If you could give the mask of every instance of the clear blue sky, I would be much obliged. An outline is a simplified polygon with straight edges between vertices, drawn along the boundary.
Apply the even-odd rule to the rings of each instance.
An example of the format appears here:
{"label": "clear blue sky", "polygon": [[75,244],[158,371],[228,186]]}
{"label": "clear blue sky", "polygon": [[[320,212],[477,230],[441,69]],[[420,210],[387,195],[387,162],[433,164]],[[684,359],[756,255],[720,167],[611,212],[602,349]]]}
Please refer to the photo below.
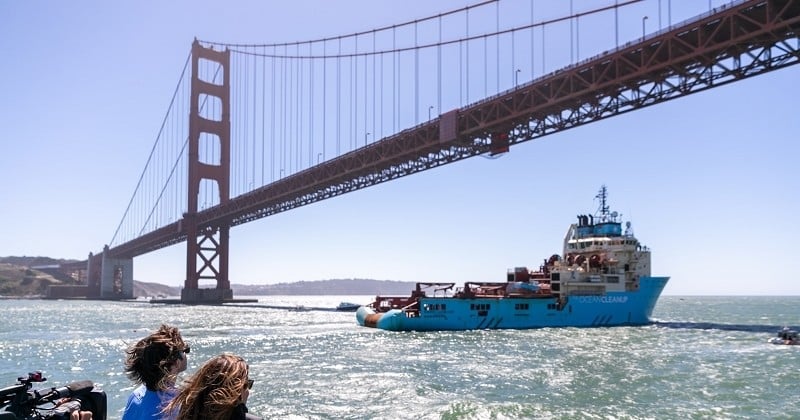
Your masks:
{"label": "clear blue sky", "polygon": [[[793,252],[792,240],[800,235],[798,108],[800,67],[792,67],[518,145],[500,159],[473,158],[239,226],[231,229],[231,282],[250,284],[334,278],[369,278],[408,281],[503,281],[506,269],[516,266],[536,267],[549,255],[561,252],[563,236],[575,216],[597,210],[593,198],[602,183],[609,187],[611,207],[632,221],[638,239],[652,248],[654,273],[673,277],[664,293],[676,295],[725,295],[800,294],[800,259]],[[456,1],[295,1],[289,2],[233,1],[43,2],[0,2],[1,83],[0,219],[4,222],[0,256],[20,255],[83,259],[110,241],[150,151],[193,39],[248,43],[288,42],[347,34],[430,16],[475,2]],[[185,243],[135,259],[135,279],[181,286],[184,278]],[[619,33],[623,42],[641,35],[641,15],[649,15],[648,29],[655,30],[658,0],[638,4]],[[707,2],[673,0],[673,21],[707,9]],[[580,37],[613,30],[584,24]],[[582,45],[581,58],[599,52]],[[583,8],[610,2],[579,2]]]}

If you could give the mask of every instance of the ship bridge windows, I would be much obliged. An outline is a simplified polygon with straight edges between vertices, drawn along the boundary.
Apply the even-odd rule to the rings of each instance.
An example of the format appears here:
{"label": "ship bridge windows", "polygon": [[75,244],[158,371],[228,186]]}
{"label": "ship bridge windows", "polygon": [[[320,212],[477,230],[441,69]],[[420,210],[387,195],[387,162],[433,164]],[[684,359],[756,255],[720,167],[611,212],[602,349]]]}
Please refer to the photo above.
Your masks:
{"label": "ship bridge windows", "polygon": [[476,304],[474,303],[470,305],[470,309],[476,311],[477,311],[477,316],[479,317],[483,317],[488,316],[488,313],[490,309],[490,304],[486,303]]}
{"label": "ship bridge windows", "polygon": [[430,304],[428,304],[427,303],[423,305],[423,310],[426,311],[445,311],[446,309],[446,304],[442,303]]}
{"label": "ship bridge windows", "polygon": [[515,310],[528,310],[529,308],[529,304],[527,303],[516,303],[515,306]]}

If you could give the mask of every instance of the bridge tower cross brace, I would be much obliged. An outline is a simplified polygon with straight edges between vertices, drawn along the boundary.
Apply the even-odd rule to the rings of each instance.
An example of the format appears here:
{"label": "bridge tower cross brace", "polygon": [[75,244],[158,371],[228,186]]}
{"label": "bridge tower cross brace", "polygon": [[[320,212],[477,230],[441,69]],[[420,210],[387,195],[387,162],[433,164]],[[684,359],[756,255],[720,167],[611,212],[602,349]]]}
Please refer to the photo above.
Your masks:
{"label": "bridge tower cross brace", "polygon": [[[229,202],[230,171],[230,50],[219,51],[203,47],[196,39],[192,46],[192,70],[189,127],[188,196],[188,208],[183,220],[187,235],[187,253],[186,278],[181,300],[187,302],[216,302],[232,298],[228,273],[229,237],[230,225],[210,226],[198,226],[198,200],[201,180],[215,181],[218,188],[220,205]],[[199,152],[201,137],[204,133],[210,138],[217,138],[220,155],[218,163],[201,161]],[[203,95],[217,98],[221,106],[220,120],[209,119],[202,116],[200,112],[200,100]],[[200,79],[199,66],[201,59],[218,65],[222,76],[222,83],[218,84]],[[202,280],[216,280],[216,289],[201,289],[198,282]],[[198,269],[198,262],[202,263]]]}

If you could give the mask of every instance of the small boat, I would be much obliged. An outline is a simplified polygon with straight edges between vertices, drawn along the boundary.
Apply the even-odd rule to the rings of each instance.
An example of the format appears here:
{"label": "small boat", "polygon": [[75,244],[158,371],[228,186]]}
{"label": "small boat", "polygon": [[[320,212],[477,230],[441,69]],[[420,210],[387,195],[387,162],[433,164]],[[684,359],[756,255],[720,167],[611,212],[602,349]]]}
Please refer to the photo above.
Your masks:
{"label": "small boat", "polygon": [[504,282],[468,282],[457,288],[455,283],[418,283],[409,296],[377,296],[373,302],[356,310],[356,320],[359,325],[393,331],[425,331],[491,329],[524,329],[550,327],[595,327],[649,324],[651,314],[669,277],[651,276],[651,253],[633,234],[630,222],[626,223],[624,231],[618,213],[609,211],[606,186],[602,186],[597,196],[599,207],[595,215],[577,215],[578,222],[570,225],[563,241],[563,255],[550,255],[536,271],[521,266],[508,271]]}
{"label": "small boat", "polygon": [[336,311],[347,312],[355,312],[358,308],[362,306],[362,305],[354,303],[348,302],[342,302],[337,305],[336,310]]}
{"label": "small boat", "polygon": [[800,345],[800,338],[798,335],[798,331],[790,329],[789,327],[785,327],[778,332],[776,337],[773,337],[768,340],[769,343],[779,345]]}

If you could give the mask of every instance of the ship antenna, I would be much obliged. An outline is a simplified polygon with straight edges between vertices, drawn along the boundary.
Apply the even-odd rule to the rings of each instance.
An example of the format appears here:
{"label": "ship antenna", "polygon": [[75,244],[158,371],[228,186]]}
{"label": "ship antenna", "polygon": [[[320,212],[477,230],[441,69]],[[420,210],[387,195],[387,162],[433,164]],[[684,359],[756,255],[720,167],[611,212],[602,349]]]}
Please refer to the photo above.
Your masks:
{"label": "ship antenna", "polygon": [[602,185],[600,190],[596,198],[600,199],[600,206],[599,210],[602,221],[608,221],[608,216],[609,208],[607,204],[607,189],[605,185]]}

